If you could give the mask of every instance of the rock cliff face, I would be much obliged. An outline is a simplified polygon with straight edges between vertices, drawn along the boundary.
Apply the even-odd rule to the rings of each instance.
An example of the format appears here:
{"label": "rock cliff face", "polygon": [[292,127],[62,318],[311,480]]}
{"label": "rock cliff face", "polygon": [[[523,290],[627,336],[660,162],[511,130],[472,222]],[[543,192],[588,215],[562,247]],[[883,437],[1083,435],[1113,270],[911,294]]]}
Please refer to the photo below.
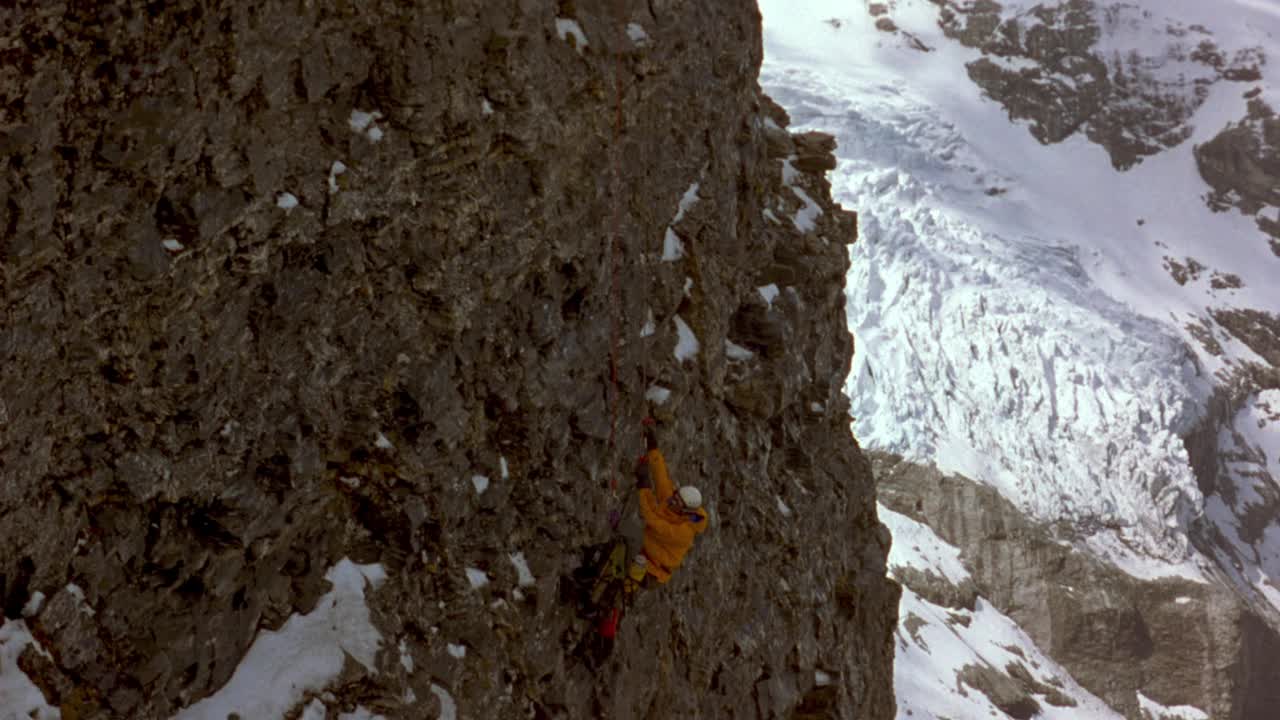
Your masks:
{"label": "rock cliff face", "polygon": [[881,453],[872,453],[883,504],[928,524],[946,541],[959,547],[966,568],[972,573],[973,586],[955,587],[936,577],[914,579],[899,575],[910,588],[937,603],[962,608],[977,593],[1006,613],[1079,682],[1128,718],[1142,718],[1137,692],[1165,706],[1189,705],[1205,710],[1212,718],[1270,718],[1280,701],[1280,680],[1275,665],[1265,660],[1280,653],[1280,635],[1228,583],[1209,584],[1176,579],[1140,580],[1071,547],[1071,541],[1082,529],[1063,524],[1055,527],[1031,522],[998,493],[958,476],[952,476]]}
{"label": "rock cliff face", "polygon": [[[888,535],[875,519],[870,469],[851,437],[841,383],[851,358],[842,288],[856,223],[828,199],[829,137],[788,135],[785,114],[759,92],[760,20],[752,2],[286,3],[179,3],[140,7],[28,2],[0,11],[0,198],[0,354],[0,591],[10,623],[21,615],[35,640],[18,662],[62,718],[165,718],[212,695],[247,719],[278,705],[288,716],[333,717],[362,708],[389,717],[591,717],[892,717],[891,638],[898,589],[884,577]],[[570,651],[584,628],[558,596],[583,546],[610,536],[609,511],[622,509],[639,443],[638,420],[656,413],[676,478],[702,487],[715,519],[671,584],[642,595],[628,616],[609,664],[592,674]],[[275,705],[218,696],[254,642],[325,616],[342,603],[367,603],[365,644],[340,646],[332,670],[305,688],[272,687]]]}
{"label": "rock cliff face", "polygon": [[1247,115],[1237,122],[1230,124],[1210,141],[1196,148],[1196,159],[1201,175],[1212,188],[1206,199],[1210,207],[1218,211],[1233,207],[1245,214],[1254,216],[1260,230],[1270,236],[1268,240],[1273,253],[1280,257],[1280,140],[1280,120],[1273,108],[1260,98],[1254,97],[1249,101]]}

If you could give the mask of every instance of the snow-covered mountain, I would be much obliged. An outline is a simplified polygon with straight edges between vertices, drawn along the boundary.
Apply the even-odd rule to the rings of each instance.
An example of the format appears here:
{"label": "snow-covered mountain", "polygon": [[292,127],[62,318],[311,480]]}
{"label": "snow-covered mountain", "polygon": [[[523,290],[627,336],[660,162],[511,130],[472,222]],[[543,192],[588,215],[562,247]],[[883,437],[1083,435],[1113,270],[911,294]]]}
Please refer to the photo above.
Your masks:
{"label": "snow-covered mountain", "polygon": [[858,349],[847,387],[861,443],[992,486],[1034,521],[1057,527],[1061,541],[1109,562],[1138,579],[1175,578],[1230,585],[1274,626],[1280,599],[1280,229],[1280,85],[1271,78],[1280,46],[1280,5],[1258,0],[1167,0],[1125,3],[933,0],[765,2],[765,86],[801,126],[833,133],[838,141],[835,196],[861,215],[862,239],[854,247],[847,309]]}

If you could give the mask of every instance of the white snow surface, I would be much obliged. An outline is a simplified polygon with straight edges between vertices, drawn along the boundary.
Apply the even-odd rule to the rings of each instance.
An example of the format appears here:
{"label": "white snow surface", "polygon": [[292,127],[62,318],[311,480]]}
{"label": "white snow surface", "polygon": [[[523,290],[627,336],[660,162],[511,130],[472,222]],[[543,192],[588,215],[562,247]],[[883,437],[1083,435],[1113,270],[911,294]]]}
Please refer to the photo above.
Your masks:
{"label": "white snow surface", "polygon": [[821,207],[802,189],[794,184],[799,171],[794,168],[792,164],[796,157],[792,156],[783,161],[783,181],[801,201],[803,205],[793,218],[793,223],[799,232],[806,233],[816,229],[816,219],[822,212]]}
{"label": "white snow surface", "polygon": [[384,132],[376,124],[383,116],[381,112],[376,110],[369,112],[353,109],[348,120],[349,127],[354,132],[362,135],[372,142],[378,142],[384,137]]}
{"label": "white snow surface", "polygon": [[660,405],[665,404],[670,397],[671,393],[670,389],[655,384],[651,385],[647,388],[644,396],[647,401]]}
{"label": "white snow surface", "polygon": [[510,553],[509,558],[517,573],[517,582],[520,587],[527,587],[535,585],[535,579],[522,552]]}
{"label": "white snow surface", "polygon": [[323,701],[319,698],[315,698],[305,706],[298,720],[326,720],[327,709]]}
{"label": "white snow surface", "polygon": [[406,672],[412,673],[414,668],[414,661],[406,639],[401,638],[398,647],[401,665],[405,668]]}
{"label": "white snow surface", "polygon": [[669,262],[683,258],[685,254],[683,242],[674,229],[682,220],[687,212],[698,200],[699,183],[695,181],[688,188],[679,201],[677,211],[667,228],[664,235],[662,260]]}
{"label": "white snow surface", "polygon": [[[1117,720],[1122,717],[1082,687],[1052,659],[1045,655],[1013,621],[979,598],[973,612],[936,606],[905,587],[899,606],[894,675],[899,720],[939,720],[943,718],[1008,718],[984,694],[957,679],[967,665],[985,665],[1006,673],[1010,663],[1020,664],[1039,682],[1057,687],[1064,694],[1076,701],[1077,707],[1059,708],[1038,697],[1042,720]],[[929,527],[880,505],[879,518],[891,529],[894,539],[889,558],[891,576],[896,568],[908,567],[930,572],[955,584],[970,576],[959,560],[959,550],[943,541]]]}
{"label": "white snow surface", "polygon": [[48,704],[43,694],[18,665],[18,661],[29,645],[33,645],[38,653],[45,656],[50,656],[32,636],[24,620],[0,620],[0,655],[0,720],[56,720],[61,718],[60,710]]}
{"label": "white snow surface", "polygon": [[328,179],[329,192],[332,194],[339,192],[340,186],[337,180],[338,176],[344,174],[347,170],[347,166],[341,160],[336,160],[332,163]]}
{"label": "white snow surface", "polygon": [[678,315],[673,318],[676,325],[678,338],[677,343],[674,349],[674,355],[677,360],[682,362],[693,358],[697,353],[700,347],[698,340],[693,332],[685,322]]}
{"label": "white snow surface", "polygon": [[556,32],[561,40],[567,40],[571,35],[574,39],[574,48],[580,54],[582,54],[582,49],[588,45],[588,40],[586,35],[577,20],[568,18],[555,18],[555,24]]}
{"label": "white snow surface", "polygon": [[945,542],[928,526],[878,504],[877,508],[880,521],[889,529],[893,538],[888,560],[889,568],[906,567],[934,574],[957,586],[971,577],[961,562],[959,549]]}
{"label": "white snow surface", "polygon": [[753,359],[755,353],[748,349],[734,343],[726,338],[725,341],[725,356],[731,360],[742,361]]}
{"label": "white snow surface", "polygon": [[1176,706],[1164,706],[1138,692],[1137,697],[1140,709],[1145,713],[1150,720],[1210,720],[1210,716],[1205,712],[1193,706],[1184,705]]}
{"label": "white snow surface", "polygon": [[668,227],[665,232],[664,236],[662,260],[668,262],[676,261],[684,257],[684,252],[683,243],[672,227]]}
{"label": "white snow surface", "polygon": [[70,583],[64,588],[75,600],[80,611],[92,617],[96,615],[96,612],[87,600],[83,589],[74,583]]}
{"label": "white snow surface", "polygon": [[36,591],[31,594],[21,611],[22,618],[29,618],[38,615],[43,606],[46,597],[44,593],[40,591]]}
{"label": "white snow surface", "polygon": [[380,564],[358,565],[344,558],[325,574],[333,588],[319,599],[313,611],[305,615],[293,614],[278,631],[262,630],[227,683],[214,694],[182,710],[175,716],[176,720],[223,720],[234,712],[242,718],[281,719],[310,692],[318,692],[341,673],[345,656],[350,656],[371,672],[382,640],[381,634],[372,623],[365,599],[366,587],[376,588],[386,579],[385,571]]}
{"label": "white snow surface", "polygon": [[672,226],[679,224],[687,213],[699,199],[698,193],[700,188],[700,183],[695,181],[690,185],[682,196],[679,202],[677,212],[670,224]]}
{"label": "white snow surface", "polygon": [[469,583],[473,589],[479,589],[485,586],[489,583],[489,579],[486,573],[478,568],[469,567],[464,570]]}
{"label": "white snow surface", "polygon": [[[1102,148],[1077,135],[1055,145],[1042,145],[967,78],[965,63],[982,55],[941,35],[937,6],[928,0],[900,0],[890,4],[892,20],[934,50],[913,50],[902,34],[880,33],[863,5],[839,0],[762,0],[766,58],[760,82],[794,119],[792,130],[819,129],[836,135],[838,167],[831,175],[835,199],[860,213],[861,231],[848,280],[848,317],[859,348],[846,386],[860,442],[990,484],[1036,519],[1069,521],[1092,536],[1086,546],[1134,575],[1203,577],[1186,537],[1190,522],[1207,510],[1181,439],[1203,415],[1214,372],[1253,355],[1237,342],[1216,359],[1191,340],[1185,325],[1204,316],[1204,306],[1280,308],[1279,266],[1249,217],[1207,211],[1192,149],[1246,113],[1241,84],[1217,82],[1192,118],[1192,138],[1120,174]],[[1204,23],[1224,50],[1273,45],[1280,34],[1280,13],[1246,1],[1149,0],[1128,4],[1103,23],[1104,50],[1134,49],[1151,57],[1149,72],[1171,79],[1189,68],[1161,55],[1175,39],[1154,30]],[[1163,257],[1194,257],[1212,270],[1240,275],[1244,289],[1216,295],[1206,281],[1178,286],[1163,267]],[[1027,11],[1035,2],[1002,2],[1009,13]]]}
{"label": "white snow surface", "polygon": [[643,27],[637,23],[631,22],[626,27],[626,31],[628,36],[635,45],[639,47],[643,47],[649,44],[650,40],[649,35]]}
{"label": "white snow surface", "polygon": [[451,695],[442,687],[433,683],[430,687],[430,691],[438,699],[440,706],[439,720],[457,720],[458,715],[456,703]]}
{"label": "white snow surface", "polygon": [[793,512],[789,505],[779,496],[775,496],[779,513],[784,517],[791,517]]}
{"label": "white snow surface", "polygon": [[[944,718],[1008,718],[983,693],[957,680],[957,674],[967,665],[989,665],[1003,672],[1010,663],[1020,663],[1041,683],[1060,686],[1061,692],[1077,701],[1077,707],[1062,708],[1047,703],[1042,696],[1034,696],[1042,708],[1038,720],[1120,720],[1121,716],[1074,681],[1068,673],[1036,647],[1033,641],[1011,620],[979,597],[974,611],[958,611],[938,606],[926,601],[908,588],[904,588],[900,603],[894,678],[899,720],[940,720]],[[969,619],[968,628],[953,618],[962,617]]]}

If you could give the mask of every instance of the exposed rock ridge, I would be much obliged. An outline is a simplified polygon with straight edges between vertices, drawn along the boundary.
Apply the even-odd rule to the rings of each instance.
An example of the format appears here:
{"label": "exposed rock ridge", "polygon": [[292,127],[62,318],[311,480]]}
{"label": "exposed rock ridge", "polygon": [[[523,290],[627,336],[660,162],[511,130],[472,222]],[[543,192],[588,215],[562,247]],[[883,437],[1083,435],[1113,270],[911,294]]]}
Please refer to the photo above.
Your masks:
{"label": "exposed rock ridge", "polygon": [[[1266,58],[1260,48],[1220,49],[1206,29],[1171,22],[1166,29],[1167,54],[1143,55],[1137,51],[1109,56],[1098,46],[1104,34],[1150,22],[1133,5],[1075,0],[1040,4],[1022,13],[1009,11],[1001,3],[990,0],[960,3],[953,0],[930,0],[940,7],[939,25],[948,37],[982,51],[985,56],[966,65],[970,78],[1015,118],[1029,120],[1031,134],[1043,143],[1057,143],[1079,132],[1107,150],[1116,169],[1128,169],[1147,157],[1188,140],[1192,131],[1188,121],[1208,96],[1208,87],[1219,80],[1243,82],[1259,80]],[[1204,68],[1190,77],[1165,71],[1166,66],[1181,68],[1185,61]]]}
{"label": "exposed rock ridge", "polygon": [[[900,460],[896,456],[875,452],[871,454],[883,504],[928,525],[946,541],[958,547],[978,593],[1016,621],[1045,653],[1057,660],[1077,681],[1131,719],[1140,720],[1137,691],[1166,706],[1192,705],[1216,718],[1269,719],[1280,699],[1277,669],[1261,660],[1280,651],[1280,635],[1228,586],[1173,579],[1142,581],[1070,546],[1081,530],[1067,524],[1051,526],[1031,522],[997,492],[966,479]],[[939,603],[949,595],[934,588],[929,597]]]}
{"label": "exposed rock ridge", "polygon": [[[342,558],[383,567],[386,579],[364,590],[380,640],[371,666],[350,657],[325,687],[303,690],[288,715],[370,709],[390,718],[431,717],[452,704],[463,717],[893,717],[892,636],[898,588],[884,576],[888,534],[876,520],[870,467],[851,438],[841,382],[851,362],[842,288],[856,222],[829,201],[830,138],[787,135],[785,114],[759,92],[760,18],[752,2],[371,3],[263,3],[23,4],[0,11],[0,198],[0,365],[0,590],[7,616],[23,615],[48,657],[29,648],[20,663],[64,718],[168,718],[226,684],[257,635],[317,609]],[[583,627],[558,595],[581,546],[606,539],[639,446],[637,420],[656,410],[676,478],[702,486],[715,520],[674,580],[632,607],[610,664],[594,675],[569,653]]]}
{"label": "exposed rock ridge", "polygon": [[1260,98],[1254,97],[1249,100],[1246,116],[1226,127],[1210,141],[1195,148],[1195,155],[1199,172],[1212,189],[1206,196],[1206,201],[1213,210],[1222,211],[1234,207],[1244,214],[1253,216],[1260,230],[1266,233],[1273,253],[1280,259],[1280,119],[1270,105]]}

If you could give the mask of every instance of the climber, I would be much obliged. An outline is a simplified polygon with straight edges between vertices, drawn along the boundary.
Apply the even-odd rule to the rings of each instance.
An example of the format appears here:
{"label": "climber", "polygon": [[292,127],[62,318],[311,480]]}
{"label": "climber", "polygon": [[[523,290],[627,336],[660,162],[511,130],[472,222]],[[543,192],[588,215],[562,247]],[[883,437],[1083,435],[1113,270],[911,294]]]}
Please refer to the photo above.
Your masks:
{"label": "climber", "polygon": [[643,548],[635,555],[629,568],[626,589],[629,596],[645,585],[651,576],[659,584],[667,583],[693,544],[695,536],[707,528],[708,514],[702,506],[702,495],[696,487],[686,485],[675,490],[667,471],[664,457],[658,447],[656,435],[651,422],[645,426],[647,453],[641,459],[636,471],[639,506],[645,525],[644,529]]}
{"label": "climber", "polygon": [[576,645],[573,654],[581,658],[592,668],[598,668],[611,653],[625,611],[637,591],[653,582],[666,583],[693,544],[695,536],[707,528],[708,518],[700,492],[692,486],[675,489],[666,470],[665,459],[659,449],[651,418],[644,422],[647,451],[636,466],[637,494],[643,526],[622,531],[610,541],[585,548],[582,565],[574,571],[572,582],[564,584],[565,600],[574,600],[580,614],[591,621],[592,629]]}

